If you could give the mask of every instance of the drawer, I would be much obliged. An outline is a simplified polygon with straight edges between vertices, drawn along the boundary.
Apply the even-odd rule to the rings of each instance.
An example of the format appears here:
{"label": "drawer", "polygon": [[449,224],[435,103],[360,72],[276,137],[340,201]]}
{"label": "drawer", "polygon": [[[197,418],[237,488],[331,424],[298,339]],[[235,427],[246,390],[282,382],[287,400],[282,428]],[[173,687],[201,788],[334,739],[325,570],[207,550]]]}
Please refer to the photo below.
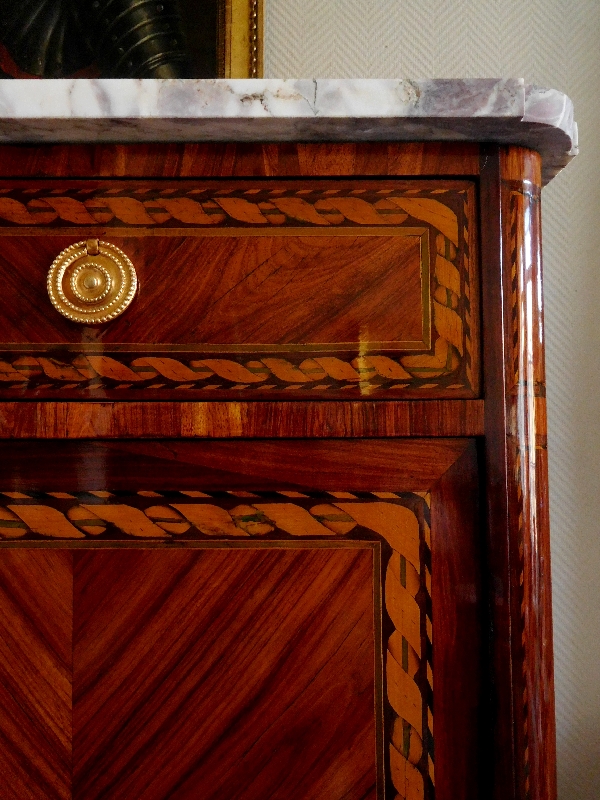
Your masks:
{"label": "drawer", "polygon": [[[0,298],[0,389],[3,397],[158,399],[212,399],[472,397],[478,394],[477,227],[473,181],[376,180],[259,180],[205,181],[14,181],[0,193],[0,270],[3,288]],[[107,322],[92,325],[68,320],[49,302],[45,276],[57,254],[77,242],[97,239],[119,248],[135,265],[138,292],[125,312]]]}
{"label": "drawer", "polygon": [[4,720],[2,762],[5,785],[20,787],[25,764],[45,765],[28,771],[27,789],[11,797],[51,797],[231,800],[372,800],[488,797],[481,780],[491,743],[484,658],[486,598],[482,588],[476,443],[457,438],[429,440],[264,441],[0,442],[0,720]]}

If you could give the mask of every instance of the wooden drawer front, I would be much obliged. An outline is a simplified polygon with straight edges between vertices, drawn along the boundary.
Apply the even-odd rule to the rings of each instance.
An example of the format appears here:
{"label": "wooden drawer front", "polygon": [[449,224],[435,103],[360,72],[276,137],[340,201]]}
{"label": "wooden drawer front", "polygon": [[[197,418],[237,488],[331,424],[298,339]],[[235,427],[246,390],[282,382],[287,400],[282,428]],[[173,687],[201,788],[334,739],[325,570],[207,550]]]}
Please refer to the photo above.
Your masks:
{"label": "wooden drawer front", "polygon": [[[274,398],[446,396],[473,397],[478,390],[474,185],[467,181],[356,181],[330,181],[20,182],[0,194],[0,267],[4,289],[0,297],[1,389],[3,396],[159,398]],[[120,317],[101,325],[87,326],[64,319],[48,302],[45,274],[56,255],[74,242],[95,237],[120,247],[137,269],[140,288],[131,306]]]}
{"label": "wooden drawer front", "polygon": [[292,800],[472,800],[484,796],[477,764],[488,755],[483,701],[489,691],[483,666],[481,564],[477,518],[478,475],[473,439],[389,441],[53,442],[4,443],[0,447],[0,686],[0,778],[18,797],[88,799],[114,797]]}

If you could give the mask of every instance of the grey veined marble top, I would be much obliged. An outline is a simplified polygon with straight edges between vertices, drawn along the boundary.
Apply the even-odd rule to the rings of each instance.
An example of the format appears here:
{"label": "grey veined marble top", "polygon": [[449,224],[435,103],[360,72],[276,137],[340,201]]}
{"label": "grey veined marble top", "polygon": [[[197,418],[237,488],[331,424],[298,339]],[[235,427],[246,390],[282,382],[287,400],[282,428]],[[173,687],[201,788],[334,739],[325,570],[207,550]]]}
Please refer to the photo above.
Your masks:
{"label": "grey veined marble top", "polygon": [[0,80],[0,142],[55,142],[346,141],[471,141],[526,145],[541,152],[546,183],[577,153],[577,128],[570,99],[559,91],[531,86],[518,79],[436,80],[349,79],[255,80]]}

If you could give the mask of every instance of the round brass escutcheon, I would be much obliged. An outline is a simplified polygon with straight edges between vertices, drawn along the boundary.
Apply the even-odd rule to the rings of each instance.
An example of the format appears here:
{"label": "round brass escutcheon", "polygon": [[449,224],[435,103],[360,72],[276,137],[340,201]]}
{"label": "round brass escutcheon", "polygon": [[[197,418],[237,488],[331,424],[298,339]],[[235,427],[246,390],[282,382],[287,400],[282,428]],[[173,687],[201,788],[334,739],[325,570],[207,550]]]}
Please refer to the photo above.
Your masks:
{"label": "round brass escutcheon", "polygon": [[73,321],[90,324],[106,322],[118,316],[129,306],[137,290],[137,277],[134,266],[124,252],[112,244],[94,239],[75,243],[63,250],[53,262],[48,273],[47,286],[50,299],[55,308],[64,316]]}

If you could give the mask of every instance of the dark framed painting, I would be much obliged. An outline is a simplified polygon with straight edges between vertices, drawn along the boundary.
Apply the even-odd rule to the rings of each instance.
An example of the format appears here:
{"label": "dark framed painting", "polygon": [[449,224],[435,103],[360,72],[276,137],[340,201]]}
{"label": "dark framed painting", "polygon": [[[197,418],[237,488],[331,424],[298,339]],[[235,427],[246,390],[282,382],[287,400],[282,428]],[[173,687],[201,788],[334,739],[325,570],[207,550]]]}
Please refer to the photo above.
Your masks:
{"label": "dark framed painting", "polygon": [[113,0],[0,0],[0,78],[256,78],[262,76],[263,24],[263,0]]}

